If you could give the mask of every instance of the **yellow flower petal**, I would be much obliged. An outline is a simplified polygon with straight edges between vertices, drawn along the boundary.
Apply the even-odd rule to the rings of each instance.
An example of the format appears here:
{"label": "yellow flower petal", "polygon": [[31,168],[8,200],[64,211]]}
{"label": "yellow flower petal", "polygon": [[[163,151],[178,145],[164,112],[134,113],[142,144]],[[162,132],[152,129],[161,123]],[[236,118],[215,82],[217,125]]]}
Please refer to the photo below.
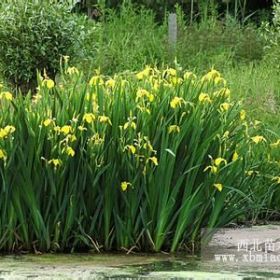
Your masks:
{"label": "yellow flower petal", "polygon": [[168,133],[170,134],[171,133],[179,133],[180,131],[180,127],[176,125],[170,125],[168,129]]}
{"label": "yellow flower petal", "polygon": [[177,76],[177,72],[176,69],[172,68],[167,68],[164,72],[164,76],[166,74],[170,76],[174,76],[172,77]]}
{"label": "yellow flower petal", "polygon": [[152,157],[150,157],[149,160],[156,166],[158,166],[158,159],[154,156]]}
{"label": "yellow flower petal", "polygon": [[240,113],[240,120],[243,120],[241,121],[245,120],[246,116],[246,111],[245,110],[241,110]]}
{"label": "yellow flower petal", "polygon": [[278,184],[280,184],[280,176],[276,176],[278,177],[273,177],[272,180],[274,181]]}
{"label": "yellow flower petal", "polygon": [[223,138],[228,138],[230,133],[228,132],[230,131],[225,131],[223,135]]}
{"label": "yellow flower petal", "polygon": [[94,86],[99,85],[103,85],[104,83],[104,81],[100,75],[95,75],[97,76],[94,76],[90,79],[89,84],[89,85]]}
{"label": "yellow flower petal", "polygon": [[0,128],[0,139],[6,138],[7,137],[12,133],[15,131],[15,127],[10,125],[9,125],[4,128]]}
{"label": "yellow flower petal", "polygon": [[111,89],[115,87],[116,83],[116,81],[114,79],[110,79],[106,81],[105,85],[109,88],[111,88]]}
{"label": "yellow flower petal", "polygon": [[220,193],[223,189],[223,184],[219,183],[217,183],[213,185]]}
{"label": "yellow flower petal", "polygon": [[214,82],[216,85],[221,84],[224,86],[226,85],[226,80],[224,78],[220,77],[216,77],[215,79],[214,77]]}
{"label": "yellow flower petal", "polygon": [[68,67],[66,71],[66,73],[70,75],[79,74],[79,72],[77,68],[75,67]]}
{"label": "yellow flower petal", "polygon": [[209,95],[205,93],[201,93],[199,96],[199,101],[202,103],[211,103],[212,101]]}
{"label": "yellow flower petal", "polygon": [[8,125],[3,129],[9,134],[10,134],[14,132],[15,132],[16,128],[14,126]]}
{"label": "yellow flower petal", "polygon": [[0,149],[0,159],[1,159],[5,160],[6,158],[6,154],[4,150],[2,149]]}
{"label": "yellow flower petal", "polygon": [[98,118],[100,123],[107,123],[111,125],[112,125],[111,121],[109,117],[102,115],[104,116],[99,116],[99,118]]}
{"label": "yellow flower petal", "polygon": [[66,149],[66,154],[72,157],[74,157],[75,153],[75,151],[73,150],[74,149],[68,146]]}
{"label": "yellow flower petal", "polygon": [[142,89],[141,88],[137,90],[136,99],[137,102],[142,99],[145,98],[146,98],[151,102],[155,101],[154,100],[154,95],[147,91],[148,90]]}
{"label": "yellow flower petal", "polygon": [[137,153],[136,152],[136,150],[135,146],[131,145],[127,145],[126,148],[126,149],[132,153],[133,154]]}
{"label": "yellow flower petal", "polygon": [[65,135],[70,134],[68,133],[72,132],[72,127],[70,125],[66,125],[60,128],[60,132],[61,132]]}
{"label": "yellow flower petal", "polygon": [[209,71],[206,75],[202,77],[202,82],[205,82],[216,81],[214,80],[218,78],[221,77],[221,75],[217,70],[213,69],[210,70],[212,71]]}
{"label": "yellow flower petal", "polygon": [[3,99],[1,98],[8,100],[8,101],[12,101],[13,99],[13,95],[9,92],[5,91],[7,92],[2,92],[0,96],[0,99]]}
{"label": "yellow flower petal", "polygon": [[44,126],[47,127],[53,123],[53,120],[51,119],[46,119],[43,123]]}
{"label": "yellow flower petal", "polygon": [[237,152],[235,151],[232,157],[232,161],[234,161],[238,160],[239,156]]}
{"label": "yellow flower petal", "polygon": [[216,158],[214,161],[214,163],[218,168],[223,162],[226,166],[227,165],[227,161],[223,158],[219,157],[220,158]]}
{"label": "yellow flower petal", "polygon": [[280,147],[280,139],[278,139],[277,142],[270,144],[271,147],[274,148]]}
{"label": "yellow flower petal", "polygon": [[258,136],[251,137],[251,140],[256,144],[260,143],[261,142],[266,142],[266,140],[263,136],[257,135]]}
{"label": "yellow flower petal", "polygon": [[87,128],[81,125],[79,127],[78,125],[78,130],[82,131],[86,131],[87,129]]}
{"label": "yellow flower petal", "polygon": [[52,89],[55,85],[54,81],[51,79],[46,79],[43,81],[43,85],[44,83],[48,89]]}
{"label": "yellow flower petal", "polygon": [[189,71],[187,71],[186,73],[185,71],[183,78],[184,76],[184,80],[192,79],[196,79],[196,75],[193,73]]}
{"label": "yellow flower petal", "polygon": [[86,113],[85,115],[84,113],[83,120],[84,121],[90,124],[91,123],[94,121],[95,121],[96,118],[94,114],[92,113]]}
{"label": "yellow flower petal", "polygon": [[121,182],[121,187],[122,191],[126,191],[127,190],[130,185],[131,187],[131,183],[124,181],[125,182]]}
{"label": "yellow flower petal", "polygon": [[215,166],[209,165],[211,166],[208,166],[202,171],[207,172],[205,171],[210,170],[211,173],[216,174],[218,172],[218,168]]}
{"label": "yellow flower petal", "polygon": [[135,122],[131,121],[127,122],[126,122],[123,127],[124,129],[125,130],[129,128],[133,128],[132,129],[136,130],[137,125],[136,124]]}
{"label": "yellow flower petal", "polygon": [[48,161],[49,164],[53,164],[55,168],[56,168],[62,164],[62,161],[59,159],[52,159]]}
{"label": "yellow flower petal", "polygon": [[225,102],[221,104],[220,107],[221,111],[228,111],[231,105],[229,103]]}
{"label": "yellow flower petal", "polygon": [[170,104],[171,108],[176,109],[174,108],[180,107],[185,103],[184,99],[180,97],[174,97],[170,102]]}
{"label": "yellow flower petal", "polygon": [[151,67],[147,66],[144,70],[139,72],[136,74],[136,78],[139,80],[142,80],[150,75],[151,69],[152,71]]}

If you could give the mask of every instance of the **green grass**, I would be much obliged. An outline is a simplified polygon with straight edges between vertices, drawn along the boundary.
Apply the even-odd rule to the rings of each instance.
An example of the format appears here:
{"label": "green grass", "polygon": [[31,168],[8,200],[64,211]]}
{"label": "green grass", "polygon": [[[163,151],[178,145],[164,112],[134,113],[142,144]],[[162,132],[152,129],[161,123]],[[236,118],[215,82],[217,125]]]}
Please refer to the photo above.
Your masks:
{"label": "green grass", "polygon": [[256,65],[244,65],[239,67],[227,69],[224,73],[226,78],[228,81],[233,93],[233,98],[237,100],[244,99],[244,104],[251,115],[263,122],[269,124],[279,131],[280,125],[279,117],[280,109],[280,87],[279,74],[272,65],[263,62]]}

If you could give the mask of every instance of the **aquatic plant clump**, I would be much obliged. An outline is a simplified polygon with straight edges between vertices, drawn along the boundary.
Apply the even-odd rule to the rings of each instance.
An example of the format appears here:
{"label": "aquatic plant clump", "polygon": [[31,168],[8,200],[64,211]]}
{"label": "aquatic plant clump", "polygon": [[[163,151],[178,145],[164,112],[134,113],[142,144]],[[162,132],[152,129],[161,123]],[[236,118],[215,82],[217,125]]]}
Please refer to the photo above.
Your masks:
{"label": "aquatic plant clump", "polygon": [[272,190],[279,182],[279,140],[276,135],[266,131],[262,124],[249,121],[241,105],[231,101],[226,82],[218,71],[213,69],[201,78],[191,72],[168,68],[164,70],[148,67],[137,73],[118,74],[113,77],[105,77],[97,70],[88,82],[78,68],[66,66],[57,84],[47,77],[39,77],[36,95],[15,96],[1,88],[0,100],[2,109],[0,123],[0,251],[26,250],[43,251],[91,250],[158,251],[165,250],[174,252],[183,248],[194,248],[200,237],[200,229],[204,227],[214,228],[225,225],[252,208],[254,191],[265,188]]}

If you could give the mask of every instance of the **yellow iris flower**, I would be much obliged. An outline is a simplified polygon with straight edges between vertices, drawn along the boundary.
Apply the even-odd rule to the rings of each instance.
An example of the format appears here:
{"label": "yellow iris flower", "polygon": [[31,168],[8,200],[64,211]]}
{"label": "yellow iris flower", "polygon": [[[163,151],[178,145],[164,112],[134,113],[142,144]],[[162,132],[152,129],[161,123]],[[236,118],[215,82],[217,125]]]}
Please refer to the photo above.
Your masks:
{"label": "yellow iris flower", "polygon": [[174,133],[179,133],[180,131],[180,127],[177,125],[170,125],[168,129],[168,132],[169,134]]}
{"label": "yellow iris flower", "polygon": [[176,109],[174,108],[180,107],[185,103],[184,99],[180,97],[175,97],[171,100],[170,104],[171,108]]}
{"label": "yellow iris flower", "polygon": [[59,159],[52,159],[48,161],[48,163],[54,165],[55,169],[56,168],[62,165],[62,161]]}
{"label": "yellow iris flower", "polygon": [[72,128],[70,125],[64,125],[64,126],[60,128],[60,133],[61,131],[64,135],[68,135],[71,131],[72,132],[73,129]]}
{"label": "yellow iris flower", "polygon": [[112,125],[111,121],[109,117],[102,115],[104,116],[99,116],[99,118],[98,119],[100,123],[107,123],[111,125]]}
{"label": "yellow iris flower", "polygon": [[131,183],[124,181],[125,182],[121,182],[121,187],[122,191],[126,191],[128,188],[128,187],[132,185]]}
{"label": "yellow iris flower", "polygon": [[67,146],[65,151],[67,155],[72,156],[70,157],[74,157],[75,153],[74,149],[68,146]]}
{"label": "yellow iris flower", "polygon": [[215,183],[213,186],[220,192],[223,190],[223,184],[219,183]]}
{"label": "yellow iris flower", "polygon": [[266,140],[263,136],[257,135],[258,136],[251,137],[251,140],[256,144],[263,142],[266,142]]}
{"label": "yellow iris flower", "polygon": [[205,93],[201,93],[199,96],[199,101],[202,103],[211,103],[212,101],[209,95]]}
{"label": "yellow iris flower", "polygon": [[84,121],[90,124],[91,123],[94,121],[95,121],[96,118],[94,114],[92,113],[86,113],[85,115],[84,113],[83,120]]}

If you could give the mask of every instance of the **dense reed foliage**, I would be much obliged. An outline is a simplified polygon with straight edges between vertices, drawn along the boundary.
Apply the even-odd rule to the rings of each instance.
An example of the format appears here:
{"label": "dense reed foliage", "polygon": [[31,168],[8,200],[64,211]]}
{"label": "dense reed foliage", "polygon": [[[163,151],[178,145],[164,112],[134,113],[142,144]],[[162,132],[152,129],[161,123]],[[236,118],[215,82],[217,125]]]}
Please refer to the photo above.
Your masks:
{"label": "dense reed foliage", "polygon": [[201,227],[213,228],[225,225],[247,211],[254,211],[254,196],[256,192],[274,193],[275,185],[280,184],[279,169],[279,153],[280,141],[274,133],[265,130],[261,124],[250,122],[240,104],[231,101],[230,92],[219,72],[212,70],[202,78],[198,78],[192,73],[169,68],[163,71],[148,67],[138,73],[129,72],[112,78],[103,76],[97,71],[88,83],[75,67],[65,67],[64,72],[57,84],[46,76],[40,77],[36,96],[15,96],[1,88],[0,147],[0,249],[8,251],[23,250],[61,251],[86,249],[109,250],[175,251],[198,243]]}

